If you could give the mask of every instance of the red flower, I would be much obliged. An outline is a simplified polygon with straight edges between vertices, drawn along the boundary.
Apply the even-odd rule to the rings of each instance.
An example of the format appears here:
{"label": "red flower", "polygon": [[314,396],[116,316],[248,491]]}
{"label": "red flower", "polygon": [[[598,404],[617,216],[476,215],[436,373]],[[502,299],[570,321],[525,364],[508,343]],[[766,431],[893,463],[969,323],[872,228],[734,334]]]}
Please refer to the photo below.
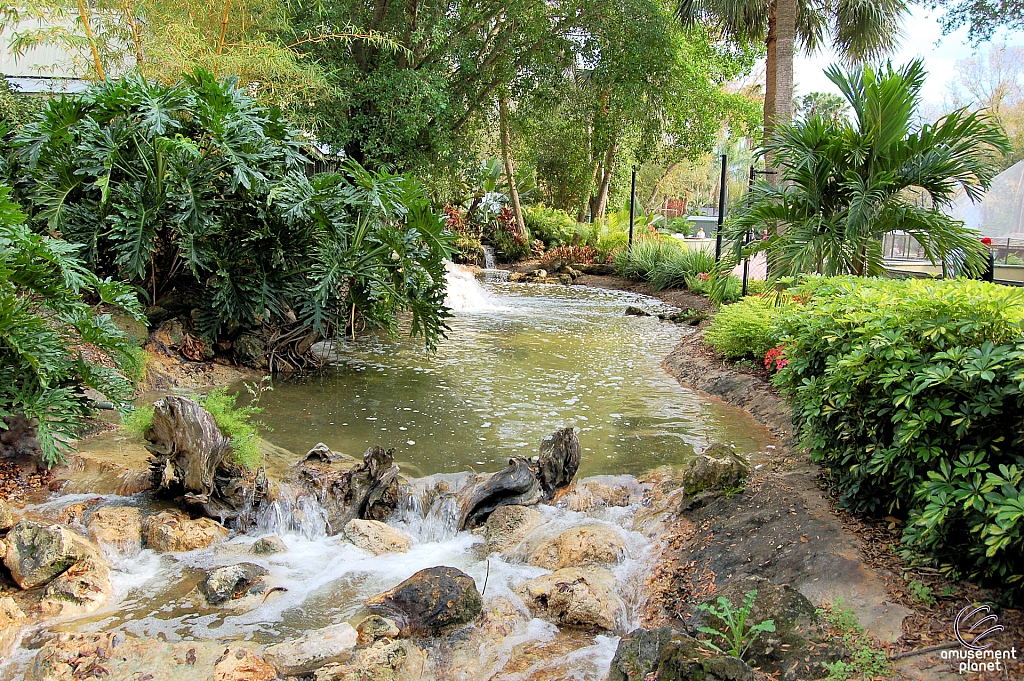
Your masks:
{"label": "red flower", "polygon": [[764,359],[765,368],[770,371],[774,370],[776,373],[788,365],[788,361],[784,356],[785,347],[781,345],[768,351]]}

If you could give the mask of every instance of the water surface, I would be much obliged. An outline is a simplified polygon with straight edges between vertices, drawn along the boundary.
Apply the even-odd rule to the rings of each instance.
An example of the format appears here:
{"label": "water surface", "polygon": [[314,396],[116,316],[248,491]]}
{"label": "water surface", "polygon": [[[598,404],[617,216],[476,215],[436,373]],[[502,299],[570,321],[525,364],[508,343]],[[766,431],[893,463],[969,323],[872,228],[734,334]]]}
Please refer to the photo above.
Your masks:
{"label": "water surface", "polygon": [[261,419],[274,429],[266,439],[299,455],[321,441],[336,451],[358,457],[370,444],[393,448],[403,471],[414,476],[469,470],[493,471],[503,467],[510,455],[535,455],[540,440],[558,427],[577,426],[583,450],[580,475],[640,473],[660,465],[683,462],[713,441],[731,444],[742,454],[754,454],[771,441],[768,433],[742,412],[684,389],[659,364],[689,328],[647,317],[624,316],[627,305],[636,305],[655,312],[663,305],[654,299],[629,293],[590,288],[502,283],[480,285],[466,275],[450,277],[449,303],[456,311],[448,337],[430,357],[418,339],[393,339],[368,334],[333,346],[330,368],[322,375],[275,382],[273,392],[263,395]]}

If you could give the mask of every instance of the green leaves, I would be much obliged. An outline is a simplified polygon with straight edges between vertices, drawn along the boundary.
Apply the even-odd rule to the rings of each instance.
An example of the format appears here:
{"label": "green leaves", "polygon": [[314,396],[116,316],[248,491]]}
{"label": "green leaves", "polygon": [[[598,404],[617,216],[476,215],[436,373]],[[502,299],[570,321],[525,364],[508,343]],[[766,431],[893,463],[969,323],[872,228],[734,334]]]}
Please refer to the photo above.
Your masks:
{"label": "green leaves", "polygon": [[698,632],[723,639],[725,648],[708,641],[704,643],[721,652],[741,658],[761,633],[767,633],[776,631],[773,619],[765,620],[751,625],[747,624],[757,596],[757,589],[746,593],[743,605],[737,608],[725,596],[719,596],[714,603],[699,604],[696,608],[720,620],[720,628],[701,626],[697,628]]}
{"label": "green leaves", "polygon": [[[33,233],[24,222],[24,215],[9,199],[10,189],[0,185],[0,416],[20,415],[38,421],[36,432],[44,463],[51,465],[61,460],[70,440],[77,436],[83,417],[90,412],[90,401],[83,392],[87,386],[121,407],[131,399],[132,388],[125,376],[134,373],[134,360],[127,340],[108,315],[101,314],[81,300],[83,294],[96,295],[105,303],[119,307],[138,320],[143,313],[132,291],[121,283],[98,279],[73,256],[76,247],[58,239]],[[81,352],[87,347],[112,359],[118,371],[84,359]],[[8,427],[0,420],[0,428]]]}
{"label": "green leaves", "polygon": [[767,228],[772,237],[755,245],[757,250],[766,251],[775,273],[794,276],[800,273],[882,275],[881,236],[897,230],[914,236],[934,264],[956,259],[968,274],[982,270],[988,258],[975,233],[940,211],[962,190],[973,200],[978,200],[990,185],[1010,144],[997,123],[986,115],[956,110],[934,124],[918,125],[915,121],[925,74],[921,61],[914,61],[900,68],[861,66],[845,71],[834,65],[826,72],[850,103],[852,118],[816,116],[777,130],[775,138],[766,144],[785,180],[776,187],[766,182],[758,183],[730,219],[726,234],[737,243],[752,229],[756,234]]}
{"label": "green leaves", "polygon": [[846,277],[829,279],[811,278],[790,291],[805,303],[789,306],[773,325],[786,347],[787,367],[777,375],[777,383],[792,400],[801,438],[813,457],[827,467],[843,504],[860,511],[906,514],[904,541],[912,548],[930,555],[944,568],[982,581],[1019,584],[1024,563],[1024,518],[1020,513],[1024,434],[1024,326],[1024,291],[975,281],[886,280]]}
{"label": "green leaves", "polygon": [[[261,106],[232,78],[221,81],[206,71],[196,71],[174,86],[149,83],[138,75],[97,85],[75,100],[51,100],[41,116],[21,129],[16,140],[35,210],[32,220],[38,229],[46,227],[82,244],[80,252],[98,276],[127,282],[157,299],[174,290],[197,300],[196,331],[211,341],[227,326],[257,327],[294,323],[325,336],[344,329],[354,306],[369,323],[396,332],[400,313],[411,313],[411,332],[423,335],[429,347],[444,333],[444,259],[449,253],[449,239],[419,184],[403,176],[370,172],[352,162],[339,174],[307,178],[298,132],[281,120],[279,112]],[[71,286],[86,271],[62,270]],[[115,298],[121,295],[108,284],[103,289]]]}

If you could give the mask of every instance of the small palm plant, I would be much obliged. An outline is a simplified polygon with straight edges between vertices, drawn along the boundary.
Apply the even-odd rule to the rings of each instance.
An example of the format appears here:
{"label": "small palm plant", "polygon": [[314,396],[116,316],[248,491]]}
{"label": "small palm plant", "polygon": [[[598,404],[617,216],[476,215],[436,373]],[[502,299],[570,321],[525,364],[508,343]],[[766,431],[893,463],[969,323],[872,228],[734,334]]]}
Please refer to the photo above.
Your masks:
{"label": "small palm plant", "polygon": [[766,251],[772,271],[780,277],[803,273],[873,275],[882,274],[881,238],[899,230],[916,238],[933,264],[954,260],[969,274],[980,273],[988,260],[977,234],[941,211],[962,191],[975,202],[981,198],[997,173],[999,157],[1009,151],[1009,142],[997,123],[986,114],[959,109],[930,124],[915,124],[925,72],[921,61],[914,61],[901,68],[863,66],[844,71],[833,65],[826,73],[850,104],[853,118],[813,116],[800,123],[781,127],[765,149],[773,154],[783,181],[776,187],[765,181],[757,183],[729,222],[727,233],[739,251],[744,234],[768,232],[769,237],[755,242],[746,252]]}
{"label": "small palm plant", "polygon": [[761,633],[776,631],[774,621],[770,619],[755,624],[747,625],[757,594],[757,589],[746,593],[743,605],[737,609],[724,595],[716,598],[717,604],[707,603],[696,606],[701,610],[716,617],[725,625],[723,631],[705,625],[697,628],[699,632],[723,639],[725,648],[708,641],[703,643],[722,653],[741,658]]}

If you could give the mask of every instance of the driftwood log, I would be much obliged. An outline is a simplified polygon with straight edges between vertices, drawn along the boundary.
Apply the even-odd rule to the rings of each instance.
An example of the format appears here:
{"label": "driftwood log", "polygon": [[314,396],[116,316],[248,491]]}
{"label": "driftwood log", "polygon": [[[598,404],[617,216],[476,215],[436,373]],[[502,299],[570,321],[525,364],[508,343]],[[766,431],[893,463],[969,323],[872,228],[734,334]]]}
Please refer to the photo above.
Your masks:
{"label": "driftwood log", "polygon": [[581,453],[580,443],[573,428],[567,427],[558,430],[542,441],[536,465],[532,465],[523,457],[515,457],[509,460],[509,466],[479,483],[462,494],[460,506],[461,515],[459,530],[476,527],[484,523],[494,510],[503,505],[530,505],[553,498],[555,490],[570,485],[579,468]]}
{"label": "driftwood log", "polygon": [[307,455],[299,470],[299,481],[316,496],[326,511],[330,535],[340,532],[350,520],[356,519],[385,521],[393,512],[400,498],[399,469],[393,460],[394,449],[386,450],[380,447],[372,447],[366,450],[361,463],[355,464],[350,457],[334,453],[324,445],[318,444]]}
{"label": "driftwood log", "polygon": [[176,498],[191,510],[224,521],[240,519],[244,522],[267,496],[269,485],[264,470],[248,471],[233,463],[230,440],[222,434],[212,415],[194,400],[177,396],[167,396],[155,402],[152,428],[146,433],[147,449],[152,453],[151,468],[155,490]]}
{"label": "driftwood log", "polygon": [[543,496],[537,475],[525,457],[514,457],[509,460],[509,466],[469,489],[464,495],[460,507],[460,516],[459,529],[473,528],[482,525],[494,510],[503,505],[533,505],[539,502]]}

